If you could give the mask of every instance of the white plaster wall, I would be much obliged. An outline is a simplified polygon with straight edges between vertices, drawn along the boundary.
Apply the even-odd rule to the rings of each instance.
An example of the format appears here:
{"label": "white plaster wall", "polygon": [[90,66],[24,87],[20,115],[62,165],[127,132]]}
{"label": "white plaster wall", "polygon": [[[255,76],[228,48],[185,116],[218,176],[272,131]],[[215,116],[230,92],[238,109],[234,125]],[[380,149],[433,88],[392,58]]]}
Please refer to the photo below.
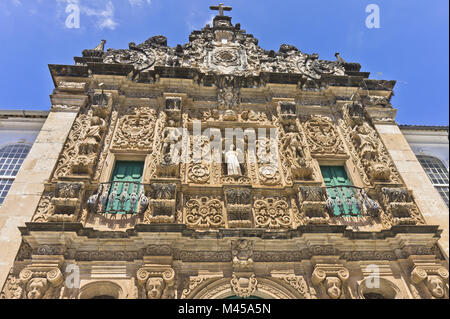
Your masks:
{"label": "white plaster wall", "polygon": [[12,119],[0,119],[0,148],[12,144],[19,143],[23,143],[27,144],[32,145],[36,139],[45,121],[45,118],[34,119],[34,118],[29,119],[27,118],[14,118]]}
{"label": "white plaster wall", "polygon": [[444,130],[440,131],[414,130],[402,130],[403,134],[410,145],[415,155],[420,155],[436,157],[442,161],[449,170],[449,143],[448,132]]}

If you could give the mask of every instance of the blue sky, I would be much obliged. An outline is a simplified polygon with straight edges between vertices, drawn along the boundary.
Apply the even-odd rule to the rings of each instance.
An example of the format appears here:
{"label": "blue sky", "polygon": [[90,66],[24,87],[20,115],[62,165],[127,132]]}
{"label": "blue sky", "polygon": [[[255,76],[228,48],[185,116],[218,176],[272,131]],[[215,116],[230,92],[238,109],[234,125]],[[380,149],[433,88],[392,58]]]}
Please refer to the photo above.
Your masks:
{"label": "blue sky", "polygon": [[[449,4],[448,0],[279,0],[223,0],[224,4],[233,6],[232,16],[234,23],[241,23],[242,27],[260,40],[260,46],[269,50],[277,50],[282,43],[293,44],[305,53],[318,53],[322,59],[334,60],[334,52],[340,52],[345,61],[362,63],[362,71],[371,72],[371,78],[391,80],[398,80],[392,105],[399,110],[397,120],[400,124],[449,125]],[[107,48],[127,48],[129,42],[139,43],[154,35],[166,35],[170,46],[186,43],[192,30],[201,28],[212,19],[213,13],[208,6],[219,3],[209,0],[0,0],[0,64],[2,72],[0,79],[0,109],[25,109],[48,110],[50,106],[49,94],[54,90],[47,64],[74,64],[73,57],[80,56],[83,49],[95,47],[102,38],[107,40]],[[68,14],[64,11],[70,2],[77,2],[81,9],[80,29],[69,29],[64,25]],[[368,29],[365,24],[368,15],[365,11],[367,4],[376,4],[380,7],[381,29]]]}

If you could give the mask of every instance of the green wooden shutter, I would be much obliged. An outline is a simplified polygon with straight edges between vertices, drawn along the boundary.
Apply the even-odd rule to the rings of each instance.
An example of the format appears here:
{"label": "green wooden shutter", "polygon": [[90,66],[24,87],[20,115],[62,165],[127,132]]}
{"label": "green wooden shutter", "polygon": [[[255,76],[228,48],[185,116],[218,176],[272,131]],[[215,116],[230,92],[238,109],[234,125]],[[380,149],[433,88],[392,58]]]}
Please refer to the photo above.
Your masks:
{"label": "green wooden shutter", "polygon": [[328,196],[332,198],[335,203],[342,203],[342,205],[335,204],[333,214],[336,216],[354,216],[361,215],[360,211],[356,202],[356,193],[354,188],[344,186],[352,186],[344,167],[342,166],[321,166],[322,175],[327,189]]}
{"label": "green wooden shutter", "polygon": [[115,165],[114,171],[111,182],[112,182],[109,195],[109,199],[106,211],[107,213],[126,214],[131,214],[136,213],[137,205],[137,201],[132,205],[130,194],[134,194],[139,197],[140,192],[143,172],[144,162],[117,161]]}

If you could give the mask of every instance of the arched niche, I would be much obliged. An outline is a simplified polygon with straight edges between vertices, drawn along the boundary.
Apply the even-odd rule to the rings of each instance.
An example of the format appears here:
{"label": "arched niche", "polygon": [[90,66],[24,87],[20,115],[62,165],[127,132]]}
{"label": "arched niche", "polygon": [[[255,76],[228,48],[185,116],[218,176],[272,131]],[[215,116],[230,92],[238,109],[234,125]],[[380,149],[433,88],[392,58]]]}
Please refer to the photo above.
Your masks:
{"label": "arched niche", "polygon": [[[303,299],[304,297],[297,293],[295,289],[288,284],[273,280],[264,278],[257,278],[258,282],[256,291],[252,292],[251,295],[253,299]],[[230,278],[225,278],[223,279],[206,281],[195,289],[188,297],[190,299],[231,299],[237,297],[230,284]]]}
{"label": "arched niche", "polygon": [[388,280],[384,278],[379,278],[379,283],[378,287],[372,287],[375,281],[367,278],[359,283],[358,290],[359,297],[362,299],[402,299],[401,291],[395,284]]}
{"label": "arched niche", "polygon": [[102,281],[94,282],[87,284],[81,288],[79,294],[78,299],[122,299],[122,289],[119,285],[112,282]]}

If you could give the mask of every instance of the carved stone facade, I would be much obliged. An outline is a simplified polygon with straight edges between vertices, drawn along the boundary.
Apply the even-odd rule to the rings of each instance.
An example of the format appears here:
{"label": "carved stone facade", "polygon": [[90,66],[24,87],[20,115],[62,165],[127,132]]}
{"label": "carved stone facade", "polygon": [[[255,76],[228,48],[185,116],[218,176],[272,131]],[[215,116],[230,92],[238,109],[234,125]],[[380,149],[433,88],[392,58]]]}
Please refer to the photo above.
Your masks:
{"label": "carved stone facade", "polygon": [[[380,117],[392,117],[395,112],[390,103],[394,81],[370,80],[359,64],[320,60],[316,54],[307,54],[290,45],[282,45],[278,52],[262,50],[254,37],[232,23],[230,17],[218,15],[212,25],[192,33],[187,44],[169,48],[165,36],[153,37],[141,44],[130,43],[128,50],[104,50],[105,41],[93,50],[85,50],[74,66],[49,65],[56,88],[52,96],[52,113],[75,112],[76,116],[51,174],[34,206],[34,216],[21,229],[22,245],[2,290],[2,297],[10,299],[64,298],[69,299],[109,296],[113,298],[170,299],[248,297],[299,299],[448,298],[448,263],[438,245],[440,225],[429,225],[391,157],[388,146],[377,127]],[[348,178],[341,177],[347,184],[327,184],[322,167],[341,167]],[[380,286],[369,286],[371,267],[375,265],[380,272]],[[129,162],[143,170],[129,173],[114,170],[119,164]],[[357,210],[358,214],[340,216],[334,212],[335,205]],[[80,269],[79,288],[72,287],[70,269]],[[343,196],[333,197],[331,189],[339,189]]]}

